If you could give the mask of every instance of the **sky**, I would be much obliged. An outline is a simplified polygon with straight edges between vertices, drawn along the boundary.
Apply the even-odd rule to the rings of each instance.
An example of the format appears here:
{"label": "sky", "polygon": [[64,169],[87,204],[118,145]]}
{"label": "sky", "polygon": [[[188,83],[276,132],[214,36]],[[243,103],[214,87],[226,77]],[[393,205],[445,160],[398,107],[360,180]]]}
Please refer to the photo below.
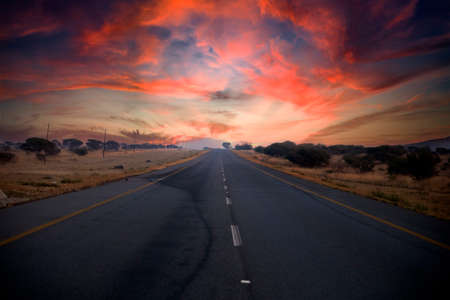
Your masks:
{"label": "sky", "polygon": [[448,1],[389,0],[371,1],[288,0],[200,1],[189,0],[127,1],[94,0],[60,1],[25,1],[15,0],[0,3],[0,140],[21,141],[32,136],[44,137],[50,123],[49,139],[78,138],[85,140],[92,138],[102,139],[106,127],[108,138],[123,142],[176,143],[217,140],[235,143],[249,142],[259,146],[286,140],[327,144],[356,144],[369,145],[410,143],[450,135],[450,5]]}

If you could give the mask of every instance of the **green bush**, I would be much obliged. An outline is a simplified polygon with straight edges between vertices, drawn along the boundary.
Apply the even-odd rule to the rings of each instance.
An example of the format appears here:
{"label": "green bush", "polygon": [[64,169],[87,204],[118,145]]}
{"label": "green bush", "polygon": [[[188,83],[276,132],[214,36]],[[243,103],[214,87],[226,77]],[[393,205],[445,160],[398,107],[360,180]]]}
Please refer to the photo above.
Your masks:
{"label": "green bush", "polygon": [[419,180],[431,177],[436,174],[435,166],[440,162],[440,158],[438,154],[434,153],[428,148],[421,148],[409,153],[408,153],[406,157],[399,157],[392,159],[388,162],[388,170],[389,174],[401,174],[410,175]]}
{"label": "green bush", "polygon": [[295,147],[295,149],[288,154],[286,158],[293,163],[305,167],[317,167],[329,165],[328,164],[330,156],[327,151],[326,151],[320,147],[309,145],[300,145]]}
{"label": "green bush", "polygon": [[46,156],[47,155],[54,155],[59,154],[60,150],[57,146],[57,145],[45,139],[40,138],[36,137],[31,137],[33,138],[28,138],[25,143],[21,145],[21,149],[26,151],[33,152],[44,152]]}
{"label": "green bush", "polygon": [[6,152],[0,152],[0,164],[9,163],[7,162],[12,162],[16,159],[16,155],[14,153]]}
{"label": "green bush", "polygon": [[264,148],[264,153],[271,156],[282,157],[286,157],[292,153],[290,152],[294,152],[296,147],[296,144],[290,141],[286,141],[282,143],[274,143]]}
{"label": "green bush", "polygon": [[80,156],[83,156],[88,154],[88,149],[85,147],[79,147],[81,148],[77,148],[70,150],[74,153]]}
{"label": "green bush", "polygon": [[353,154],[345,154],[343,158],[346,163],[352,167],[360,170],[360,172],[368,172],[372,171],[375,165],[373,156],[369,155],[364,155],[364,156]]}
{"label": "green bush", "polygon": [[260,153],[264,153],[264,150],[265,148],[261,146],[258,146],[254,148],[254,151]]}

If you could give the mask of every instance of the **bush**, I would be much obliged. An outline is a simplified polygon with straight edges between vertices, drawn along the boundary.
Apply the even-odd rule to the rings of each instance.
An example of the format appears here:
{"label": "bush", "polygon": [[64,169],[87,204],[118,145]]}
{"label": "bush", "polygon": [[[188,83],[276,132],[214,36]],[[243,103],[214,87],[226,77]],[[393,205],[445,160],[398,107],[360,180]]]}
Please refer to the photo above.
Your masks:
{"label": "bush", "polygon": [[329,160],[330,156],[327,151],[320,147],[308,145],[300,145],[295,147],[295,150],[289,153],[286,158],[293,163],[297,164],[304,167],[318,167],[328,165]]}
{"label": "bush", "polygon": [[443,155],[450,154],[450,149],[445,148],[441,147],[437,147],[439,148],[436,148],[436,152],[439,154]]}
{"label": "bush", "polygon": [[28,138],[25,143],[21,145],[21,149],[30,152],[44,152],[46,156],[47,155],[55,155],[59,153],[60,149],[53,143],[45,139],[34,137],[30,138]]}
{"label": "bush", "polygon": [[4,164],[6,163],[15,161],[16,157],[17,156],[13,153],[5,152],[0,152],[0,164]]}
{"label": "bush", "polygon": [[83,156],[88,154],[88,150],[87,147],[79,147],[81,148],[77,148],[70,150],[74,153],[80,156]]}
{"label": "bush", "polygon": [[99,150],[103,148],[103,142],[100,141],[95,139],[88,139],[87,143],[86,141],[86,145],[88,148],[88,150]]}
{"label": "bush", "polygon": [[365,148],[363,146],[349,145],[331,145],[333,146],[329,146],[328,149],[329,153],[333,155],[352,154],[356,154],[363,153],[365,152]]}
{"label": "bush", "polygon": [[70,150],[72,150],[81,146],[84,143],[80,140],[71,138],[72,139],[64,139],[63,142],[63,146],[69,149]]}
{"label": "bush", "polygon": [[359,169],[360,172],[368,172],[372,171],[372,170],[375,165],[373,157],[369,155],[364,155],[364,156],[352,154],[347,154],[343,156],[344,161],[349,165],[354,168]]}
{"label": "bush", "polygon": [[106,150],[118,151],[120,148],[120,144],[115,141],[109,140],[111,141],[107,141],[105,146]]}
{"label": "bush", "polygon": [[382,146],[367,148],[366,150],[367,154],[368,154],[374,157],[374,159],[383,162],[387,162],[392,159],[396,157],[400,157],[406,153],[406,151],[403,146],[399,145],[400,146],[396,146],[382,145]]}
{"label": "bush", "polygon": [[282,157],[286,157],[295,151],[296,145],[296,144],[290,141],[286,141],[282,143],[274,143],[264,148],[264,153],[271,156]]}
{"label": "bush", "polygon": [[258,146],[254,148],[254,151],[260,153],[264,153],[264,150],[265,148],[261,146]]}
{"label": "bush", "polygon": [[428,148],[420,148],[413,152],[407,154],[406,158],[397,158],[391,159],[388,163],[388,172],[391,174],[401,174],[410,175],[419,180],[431,177],[436,174],[435,166],[440,162],[440,158],[438,154],[434,153]]}
{"label": "bush", "polygon": [[237,144],[235,147],[236,150],[252,150],[252,148],[253,148],[251,144],[247,143],[245,143],[241,145]]}

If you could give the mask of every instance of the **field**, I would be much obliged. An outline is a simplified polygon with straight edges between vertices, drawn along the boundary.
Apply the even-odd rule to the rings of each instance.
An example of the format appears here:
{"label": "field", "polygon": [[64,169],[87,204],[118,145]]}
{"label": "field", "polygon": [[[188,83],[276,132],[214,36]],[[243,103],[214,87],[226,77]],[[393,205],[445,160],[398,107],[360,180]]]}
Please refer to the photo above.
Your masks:
{"label": "field", "polygon": [[[376,165],[373,171],[365,173],[361,173],[357,170],[346,165],[341,156],[337,155],[331,156],[329,167],[317,168],[303,168],[295,165],[283,158],[273,157],[251,151],[235,151],[238,155],[255,162],[290,174],[305,179],[312,181],[338,189],[350,192],[398,206],[410,209],[428,215],[443,219],[450,220],[450,175],[449,171],[440,171],[439,174],[428,179],[418,181],[408,176],[399,175],[397,176],[391,176],[386,173],[387,166],[382,164]],[[448,155],[441,157],[442,163],[448,160]]]}
{"label": "field", "polygon": [[11,204],[15,204],[40,199],[89,187],[154,170],[187,160],[193,156],[200,155],[201,151],[195,150],[173,149],[167,150],[162,149],[146,150],[107,152],[102,160],[102,151],[89,152],[86,156],[79,156],[66,150],[54,156],[48,156],[45,164],[37,159],[34,154],[21,151],[15,151],[16,159],[12,162],[5,163],[0,165],[0,189],[10,198]]}

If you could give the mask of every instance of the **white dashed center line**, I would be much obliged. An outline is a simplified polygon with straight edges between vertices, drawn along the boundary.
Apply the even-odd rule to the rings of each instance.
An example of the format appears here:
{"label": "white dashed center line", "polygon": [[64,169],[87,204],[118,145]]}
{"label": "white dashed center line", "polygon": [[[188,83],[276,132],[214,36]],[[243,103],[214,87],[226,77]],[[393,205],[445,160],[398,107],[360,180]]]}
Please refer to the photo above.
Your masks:
{"label": "white dashed center line", "polygon": [[249,280],[241,280],[241,283],[244,284],[249,284],[252,282]]}
{"label": "white dashed center line", "polygon": [[226,205],[231,205],[232,203],[230,198],[228,197],[226,197],[225,201],[226,199]]}
{"label": "white dashed center line", "polygon": [[241,237],[239,231],[239,229],[237,225],[231,225],[231,230],[233,241],[233,245],[236,247],[238,247],[242,245],[242,242]]}

